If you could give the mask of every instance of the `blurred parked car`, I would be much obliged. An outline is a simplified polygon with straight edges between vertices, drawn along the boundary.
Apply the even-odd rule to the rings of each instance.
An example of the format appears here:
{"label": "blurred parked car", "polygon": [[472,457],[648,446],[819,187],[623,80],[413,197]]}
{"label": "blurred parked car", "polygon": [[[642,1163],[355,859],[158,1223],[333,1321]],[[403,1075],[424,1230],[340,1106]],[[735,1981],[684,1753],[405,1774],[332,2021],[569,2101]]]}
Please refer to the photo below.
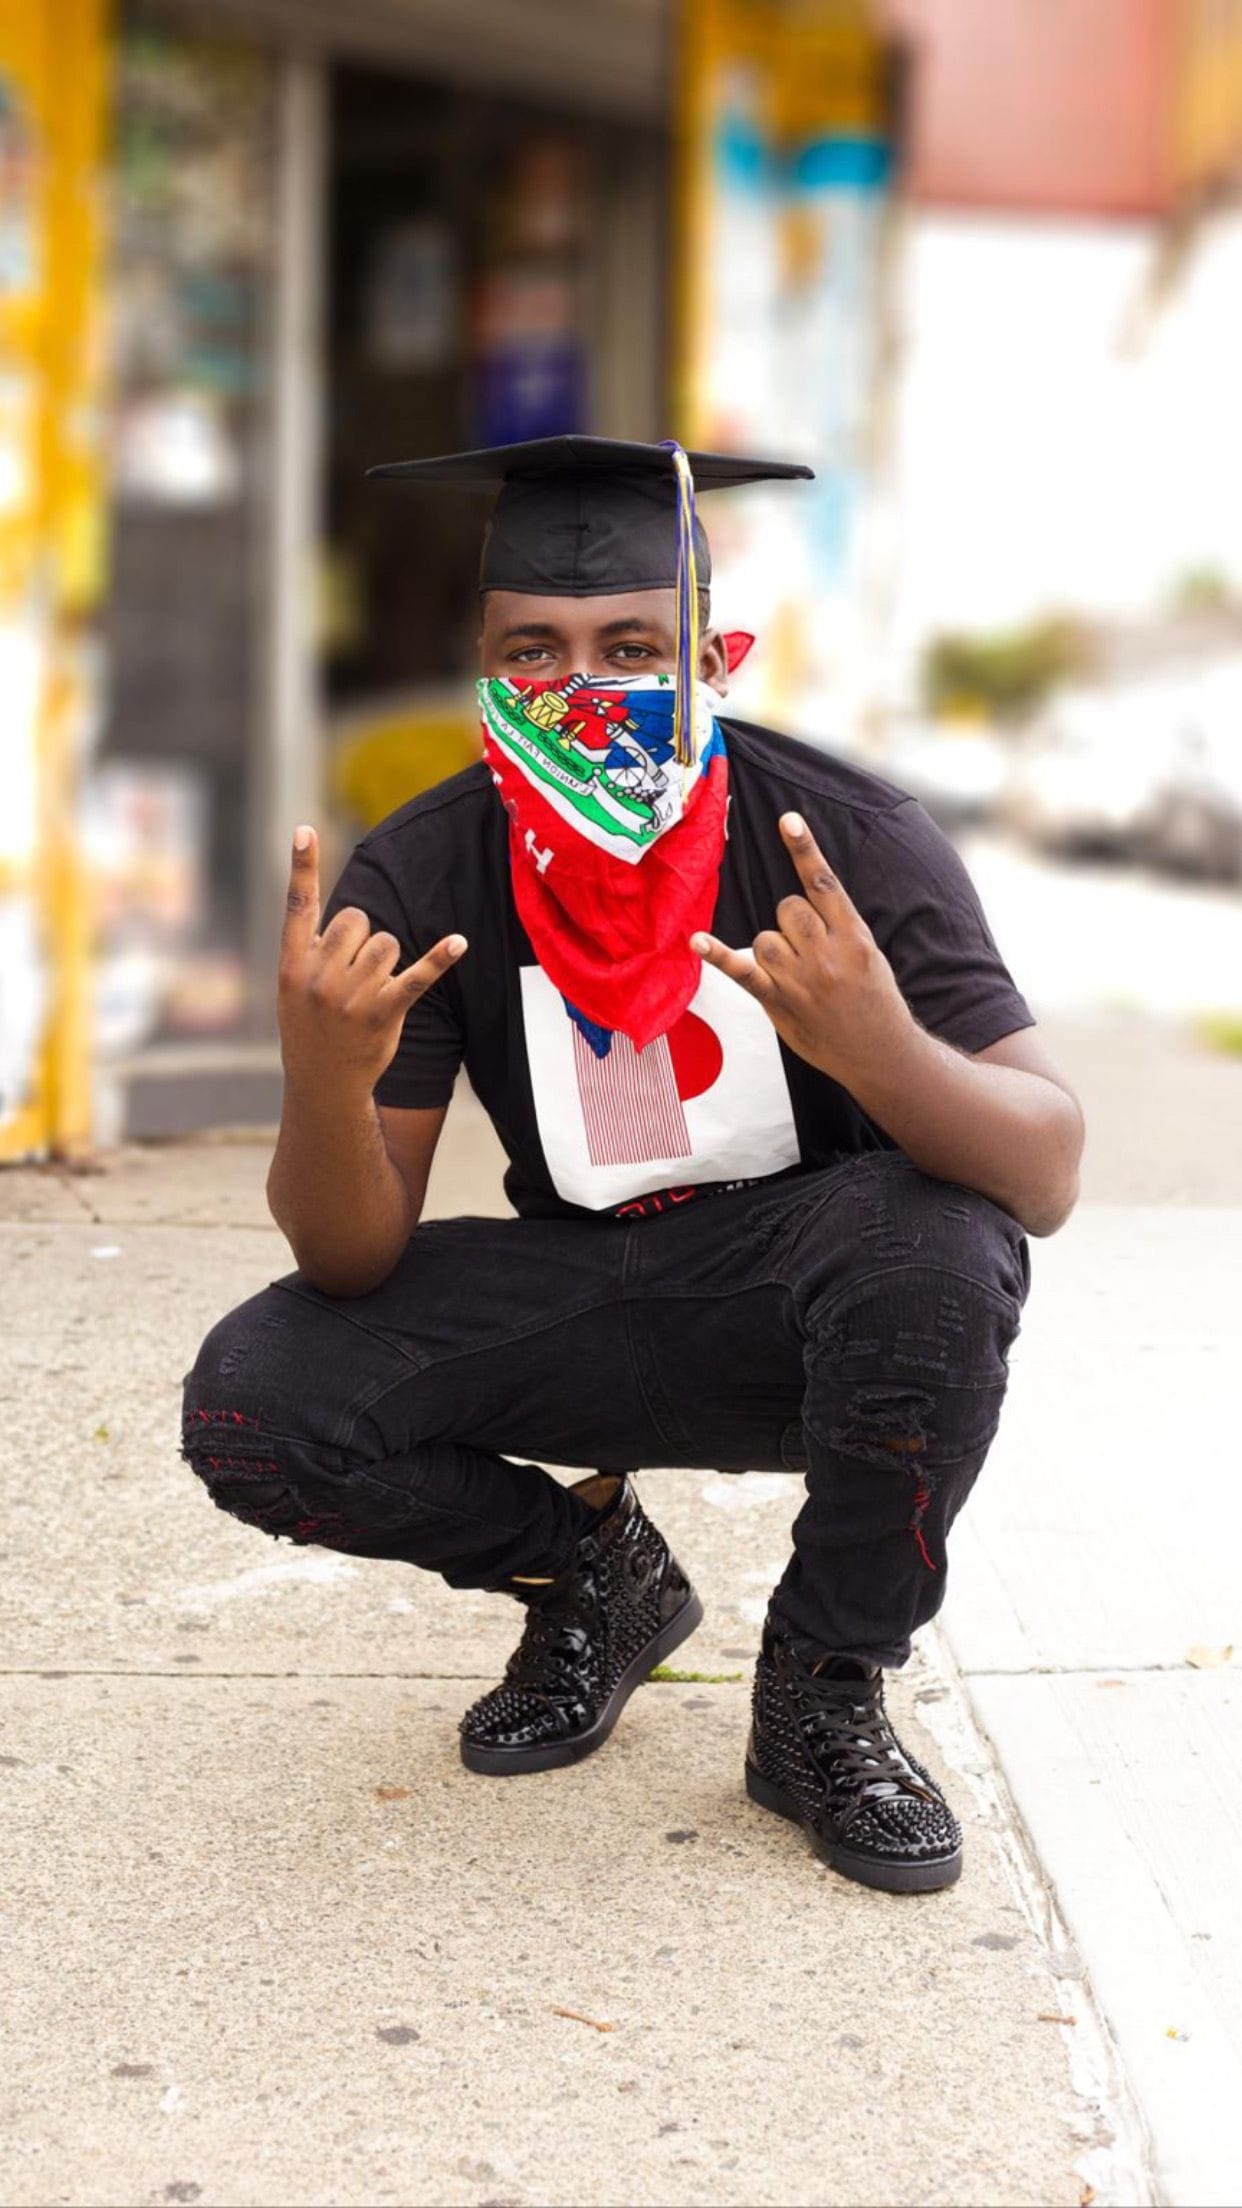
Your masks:
{"label": "blurred parked car", "polygon": [[1242,663],[1205,671],[1194,686],[1192,719],[1184,730],[1172,772],[1157,793],[1152,818],[1143,839],[1144,854],[1157,864],[1200,878],[1227,881],[1242,881]]}
{"label": "blurred parked car", "polygon": [[951,830],[992,818],[998,807],[1008,772],[1006,747],[987,726],[962,726],[948,723],[924,722],[908,724],[895,730],[876,765],[885,777],[920,801],[942,829]]}
{"label": "blurred parked car", "polygon": [[1078,688],[1060,693],[1015,744],[1003,805],[1006,822],[1043,849],[1064,854],[1136,856],[1149,844],[1160,804],[1177,780],[1177,763],[1190,729],[1188,694],[1184,682],[1150,679],[1111,688]]}

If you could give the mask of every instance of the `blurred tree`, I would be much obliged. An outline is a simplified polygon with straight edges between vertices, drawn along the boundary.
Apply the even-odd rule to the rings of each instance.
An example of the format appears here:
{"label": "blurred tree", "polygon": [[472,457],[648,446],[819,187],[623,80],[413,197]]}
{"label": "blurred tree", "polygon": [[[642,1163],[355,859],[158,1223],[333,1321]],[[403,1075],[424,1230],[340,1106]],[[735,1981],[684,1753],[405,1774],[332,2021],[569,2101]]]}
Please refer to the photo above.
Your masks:
{"label": "blurred tree", "polygon": [[1205,563],[1189,568],[1177,578],[1170,593],[1170,604],[1176,613],[1220,612],[1236,604],[1235,591],[1227,574],[1219,566]]}
{"label": "blurred tree", "polygon": [[1088,656],[1086,639],[1080,626],[1068,617],[1052,616],[1010,632],[979,634],[946,631],[932,638],[924,654],[922,673],[923,703],[933,716],[951,718],[984,718],[1004,723],[1018,720],[1033,711],[1057,684],[1085,668]]}

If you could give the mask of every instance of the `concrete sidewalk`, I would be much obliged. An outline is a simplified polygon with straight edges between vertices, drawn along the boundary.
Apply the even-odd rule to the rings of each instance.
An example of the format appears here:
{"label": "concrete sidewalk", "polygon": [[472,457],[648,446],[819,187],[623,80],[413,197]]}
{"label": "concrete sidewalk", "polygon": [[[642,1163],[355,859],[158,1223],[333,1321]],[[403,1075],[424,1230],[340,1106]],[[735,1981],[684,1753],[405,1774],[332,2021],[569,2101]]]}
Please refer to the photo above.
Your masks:
{"label": "concrete sidewalk", "polygon": [[1007,1411],[985,1475],[954,1539],[954,1591],[946,1613],[946,1635],[1102,2002],[1149,2131],[1159,2197],[1199,2208],[1232,2208],[1242,2197],[1242,1587],[1237,1550],[1236,1375],[1242,1271],[1242,1209],[1085,1208],[1065,1235],[1036,1250],[1036,1287],[1013,1358]]}
{"label": "concrete sidewalk", "polygon": [[[129,1153],[103,1175],[8,1174],[0,1181],[7,1593],[1,1650],[10,1901],[0,2190],[5,2203],[804,2203],[1053,2204],[1141,2202],[1150,2196],[1090,1990],[934,1635],[892,1692],[899,1725],[947,1779],[968,1828],[968,1870],[957,1889],[921,1900],[874,1895],[822,1869],[797,1834],[748,1806],[740,1787],[748,1682],[766,1591],[782,1565],[797,1482],[666,1473],[644,1476],[643,1492],[703,1590],[709,1617],[680,1660],[691,1676],[642,1690],[605,1753],[579,1769],[502,1785],[466,1775],[457,1757],[456,1715],[503,1662],[514,1628],[507,1605],[447,1590],[407,1570],[264,1541],[211,1508],[176,1455],[179,1381],[211,1319],[289,1264],[262,1204],[268,1146],[225,1142]],[[439,1210],[477,1209],[494,1162],[486,1127],[470,1108],[454,1113],[434,1192]]]}

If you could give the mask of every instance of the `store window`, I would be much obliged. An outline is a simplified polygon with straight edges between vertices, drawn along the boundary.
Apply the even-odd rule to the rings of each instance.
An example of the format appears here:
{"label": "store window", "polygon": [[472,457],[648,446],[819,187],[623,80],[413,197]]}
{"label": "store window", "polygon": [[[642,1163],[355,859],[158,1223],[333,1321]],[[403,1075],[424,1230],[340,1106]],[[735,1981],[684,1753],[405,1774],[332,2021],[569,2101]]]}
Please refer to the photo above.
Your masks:
{"label": "store window", "polygon": [[88,807],[88,830],[101,886],[100,1043],[106,1054],[155,1038],[239,1032],[249,1018],[246,960],[248,802],[262,729],[264,597],[262,504],[269,349],[266,315],[273,270],[273,71],[269,60],[250,47],[188,37],[131,13],[121,27],[117,57],[112,191],[113,479],[106,635],[108,713]]}
{"label": "store window", "polygon": [[364,824],[474,756],[477,735],[469,700],[477,637],[476,573],[486,503],[364,480],[371,463],[595,427],[602,271],[597,232],[605,166],[615,127],[496,95],[343,69],[335,72],[332,114],[329,389],[323,645],[335,786],[354,825]]}

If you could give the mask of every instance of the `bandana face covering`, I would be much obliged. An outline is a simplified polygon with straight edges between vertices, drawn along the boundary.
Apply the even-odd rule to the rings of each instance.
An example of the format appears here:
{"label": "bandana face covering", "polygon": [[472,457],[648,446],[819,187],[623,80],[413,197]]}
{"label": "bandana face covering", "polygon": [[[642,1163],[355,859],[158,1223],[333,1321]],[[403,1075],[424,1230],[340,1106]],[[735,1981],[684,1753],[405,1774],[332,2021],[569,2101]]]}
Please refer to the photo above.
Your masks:
{"label": "bandana face covering", "polygon": [[727,763],[708,688],[696,681],[685,732],[686,701],[671,677],[598,678],[583,674],[554,682],[487,678],[478,683],[485,755],[509,819],[514,899],[537,959],[598,1056],[606,1055],[613,1030],[625,1033],[639,1050],[674,1025],[697,991],[701,964],[687,943],[694,929],[710,927],[725,838]]}

